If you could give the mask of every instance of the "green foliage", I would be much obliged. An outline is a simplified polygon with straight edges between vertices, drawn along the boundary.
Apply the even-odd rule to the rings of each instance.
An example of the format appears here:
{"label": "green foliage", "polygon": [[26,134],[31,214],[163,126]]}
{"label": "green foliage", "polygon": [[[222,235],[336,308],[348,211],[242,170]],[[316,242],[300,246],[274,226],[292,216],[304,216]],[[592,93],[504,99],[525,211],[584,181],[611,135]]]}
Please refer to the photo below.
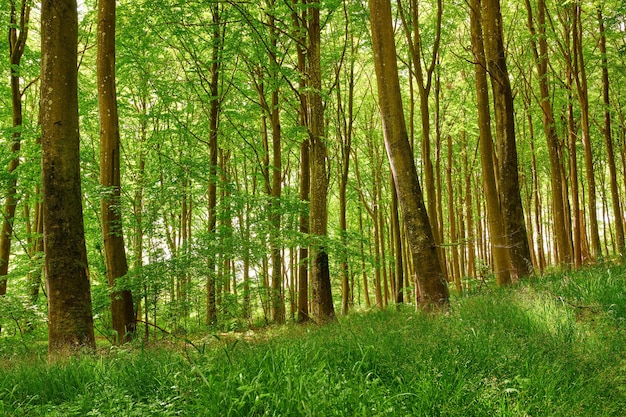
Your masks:
{"label": "green foliage", "polygon": [[[0,414],[20,416],[145,415],[169,416],[180,415],[316,415],[531,416],[620,416],[626,406],[623,309],[626,290],[623,267],[601,268],[573,274],[557,275],[513,289],[488,289],[475,295],[458,299],[448,312],[429,315],[408,308],[351,316],[327,327],[276,327],[257,332],[209,336],[173,349],[149,348],[138,343],[122,349],[114,348],[102,356],[88,356],[48,365],[44,359],[26,362],[25,356],[4,365],[5,371],[0,376]],[[578,307],[595,307],[581,316]],[[36,356],[39,347],[21,355]]]}

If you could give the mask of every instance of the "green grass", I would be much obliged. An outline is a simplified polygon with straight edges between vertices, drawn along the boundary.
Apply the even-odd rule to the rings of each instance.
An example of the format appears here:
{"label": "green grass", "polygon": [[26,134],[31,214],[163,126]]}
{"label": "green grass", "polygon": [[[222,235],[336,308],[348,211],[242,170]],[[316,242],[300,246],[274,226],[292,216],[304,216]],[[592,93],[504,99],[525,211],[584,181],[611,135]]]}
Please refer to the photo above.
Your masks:
{"label": "green grass", "polygon": [[626,269],[615,267],[601,267],[570,274],[553,275],[509,289],[487,289],[478,294],[454,300],[448,313],[429,316],[409,308],[350,316],[326,327],[294,326],[267,329],[262,337],[209,336],[184,349],[179,345],[143,348],[140,344],[54,364],[46,364],[45,348],[11,349],[0,339],[0,416],[255,416],[259,415],[318,416],[623,416],[626,409]]}

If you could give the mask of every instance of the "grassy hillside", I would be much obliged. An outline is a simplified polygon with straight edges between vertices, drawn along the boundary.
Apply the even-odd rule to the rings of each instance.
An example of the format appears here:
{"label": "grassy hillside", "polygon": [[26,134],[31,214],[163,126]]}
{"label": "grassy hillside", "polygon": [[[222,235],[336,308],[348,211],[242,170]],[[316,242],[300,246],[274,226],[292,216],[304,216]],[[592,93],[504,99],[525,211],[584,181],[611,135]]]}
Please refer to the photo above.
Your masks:
{"label": "grassy hillside", "polygon": [[21,348],[8,339],[0,340],[0,416],[216,416],[220,415],[349,416],[623,416],[626,412],[626,269],[619,267],[599,267],[571,274],[549,276],[509,289],[486,288],[480,293],[454,300],[450,312],[429,316],[409,308],[349,316],[330,326],[284,327],[235,335],[198,336],[193,345],[172,341],[149,347],[139,344],[53,365],[45,364],[45,346]]}

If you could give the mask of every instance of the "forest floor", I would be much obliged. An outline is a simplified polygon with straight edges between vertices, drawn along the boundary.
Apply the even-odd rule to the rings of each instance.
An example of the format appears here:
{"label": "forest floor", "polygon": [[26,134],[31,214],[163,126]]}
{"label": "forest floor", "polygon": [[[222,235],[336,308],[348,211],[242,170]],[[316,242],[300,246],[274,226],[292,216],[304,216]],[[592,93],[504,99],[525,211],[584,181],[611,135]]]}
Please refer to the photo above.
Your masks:
{"label": "forest floor", "polygon": [[47,364],[44,345],[24,345],[8,338],[0,338],[0,416],[334,416],[626,416],[626,267],[599,266],[576,272],[547,275],[506,289],[485,287],[476,293],[455,298],[448,312],[427,315],[408,306],[398,309],[350,315],[324,327],[286,325],[248,334],[198,336],[193,344],[172,340],[149,346],[138,342],[60,363]]}

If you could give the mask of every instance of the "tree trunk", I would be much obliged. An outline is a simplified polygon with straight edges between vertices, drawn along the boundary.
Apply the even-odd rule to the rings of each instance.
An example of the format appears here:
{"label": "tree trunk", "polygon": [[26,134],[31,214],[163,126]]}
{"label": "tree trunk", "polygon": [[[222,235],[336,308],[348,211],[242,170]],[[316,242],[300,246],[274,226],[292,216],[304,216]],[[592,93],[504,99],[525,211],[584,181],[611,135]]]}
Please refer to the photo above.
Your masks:
{"label": "tree trunk", "polygon": [[115,73],[115,42],[116,4],[115,0],[99,0],[98,5],[98,39],[97,68],[98,100],[100,120],[100,183],[104,190],[101,198],[102,228],[106,261],[106,271],[108,283],[113,290],[110,295],[113,330],[116,345],[129,341],[135,330],[135,319],[132,294],[129,289],[116,288],[118,278],[124,277],[128,271],[122,226],[121,206],[120,153],[120,142]]}
{"label": "tree trunk", "polygon": [[394,269],[395,267],[395,303],[400,304],[404,302],[404,276],[403,251],[401,227],[399,219],[399,213],[398,200],[395,183],[392,175],[390,180],[391,190],[391,214],[392,236],[395,258]]}
{"label": "tree trunk", "polygon": [[56,0],[41,2],[41,44],[42,58],[41,81],[43,216],[45,263],[48,299],[49,353],[51,357],[74,353],[84,347],[95,348],[91,299],[84,231],[80,171],[77,69],[78,19],[76,0]]}
{"label": "tree trunk", "polygon": [[386,148],[395,182],[415,268],[420,295],[419,303],[423,306],[447,305],[449,301],[448,287],[437,254],[435,242],[423,199],[422,191],[419,182],[405,125],[399,81],[390,0],[370,0],[369,4],[371,29],[380,108],[384,127]]}
{"label": "tree trunk", "polygon": [[13,131],[10,149],[12,156],[8,168],[9,177],[5,200],[2,229],[0,233],[0,298],[6,294],[7,286],[6,277],[8,273],[14,218],[17,205],[17,178],[14,173],[20,163],[19,154],[21,146],[22,115],[22,94],[20,90],[20,81],[19,68],[27,39],[30,10],[30,2],[22,0],[18,22],[15,1],[11,1],[9,36],[9,45],[11,72],[10,78],[12,105],[12,121]]}
{"label": "tree trunk", "polygon": [[[438,57],[441,34],[441,27],[443,11],[443,0],[437,0],[437,15],[435,37],[429,62],[423,62],[423,48],[419,20],[419,0],[410,0],[410,10],[411,16],[406,16],[402,7],[402,1],[398,3],[413,65],[413,73],[416,78],[420,102],[422,141],[421,152],[426,193],[427,209],[443,272],[446,273],[444,251],[441,246],[443,233],[438,214],[441,204],[437,204],[440,198],[437,192],[434,169],[431,157],[431,136],[429,96],[432,89],[432,80]],[[412,22],[412,31],[408,24]]]}
{"label": "tree trunk", "polygon": [[[217,219],[217,186],[218,180],[217,176],[218,156],[218,132],[220,108],[219,87],[219,82],[221,67],[221,56],[222,42],[220,24],[221,26],[220,4],[211,6],[213,38],[211,65],[211,77],[209,86],[211,94],[209,122],[209,174],[208,197],[208,205],[209,217],[208,232],[211,236],[216,233]],[[216,293],[217,289],[216,280],[216,262],[214,258],[209,257],[208,261],[208,274],[206,280],[206,293],[207,297],[206,306],[206,324],[211,325],[217,323],[217,306]]]}
{"label": "tree trunk", "polygon": [[525,224],[519,184],[517,151],[516,146],[514,104],[505,55],[500,0],[482,0],[483,26],[484,43],[487,61],[487,69],[490,75],[493,94],[498,148],[498,154],[499,190],[501,198],[502,215],[504,223],[510,260],[512,278],[517,279],[530,275],[532,271],[532,264]]}
{"label": "tree trunk", "polygon": [[[550,165],[550,175],[552,192],[554,225],[557,249],[556,256],[557,262],[569,266],[572,262],[572,245],[568,237],[566,215],[567,214],[564,187],[561,174],[561,160],[559,149],[559,144],[550,93],[548,73],[549,63],[548,47],[545,30],[546,26],[546,7],[545,0],[538,0],[537,23],[539,30],[538,37],[535,27],[533,14],[530,0],[525,0],[528,17],[528,26],[531,33],[531,46],[535,61],[539,81],[540,101],[543,117],[543,125],[546,138]],[[539,49],[537,49],[537,42],[534,38],[538,39]]]}
{"label": "tree trunk", "polygon": [[623,223],[624,219],[621,208],[617,177],[617,173],[611,127],[611,112],[610,89],[606,43],[606,38],[604,24],[604,20],[601,8],[599,6],[597,13],[600,35],[600,40],[599,44],[602,63],[602,87],[604,107],[604,126],[603,131],[607,152],[607,160],[609,168],[611,197],[613,214],[613,221],[615,228],[617,251],[619,255],[625,255],[625,240]]}
{"label": "tree trunk", "polygon": [[341,161],[339,165],[340,172],[339,179],[339,207],[340,205],[339,222],[342,245],[342,251],[340,265],[342,288],[342,315],[347,315],[350,302],[349,298],[350,292],[348,253],[347,220],[346,214],[347,210],[347,187],[348,183],[352,141],[354,112],[354,65],[356,54],[353,38],[351,36],[351,58],[349,63],[348,86],[347,109],[344,108],[342,90],[338,85],[337,90],[337,103],[338,109],[337,113],[338,131],[340,137]]}
{"label": "tree trunk", "polygon": [[[294,28],[294,36],[297,40],[296,49],[298,61],[299,85],[298,98],[300,103],[299,110],[299,126],[308,127],[308,107],[306,89],[307,84],[306,75],[307,69],[305,46],[307,42],[306,31],[302,29],[306,21],[306,13],[305,8],[299,15],[294,7],[292,17]],[[298,315],[297,319],[300,324],[309,321],[308,298],[309,281],[308,276],[309,267],[308,246],[304,243],[298,250],[298,299],[297,303]],[[309,203],[310,187],[310,142],[307,137],[300,145],[299,199],[302,205]],[[299,221],[298,230],[303,235],[309,235],[309,210],[302,208],[299,213]],[[298,5],[299,0],[293,0],[294,6]]]}
{"label": "tree trunk", "polygon": [[483,182],[483,187],[487,208],[487,220],[491,244],[491,250],[494,261],[494,271],[498,285],[505,285],[510,283],[510,261],[507,247],[506,234],[503,221],[495,171],[497,166],[493,158],[494,153],[489,106],[489,101],[485,54],[484,53],[480,0],[472,0],[470,7],[471,33],[472,45],[475,62],[475,80],[477,95],[479,134],[479,142]]}
{"label": "tree trunk", "polygon": [[310,90],[308,103],[309,109],[309,128],[311,159],[310,223],[310,231],[312,239],[311,253],[312,265],[311,277],[313,293],[313,308],[318,320],[322,322],[334,319],[334,308],[332,298],[328,256],[325,240],[327,236],[327,221],[328,217],[327,208],[328,190],[327,149],[324,128],[324,107],[321,93],[321,41],[320,10],[321,4],[319,0],[311,0],[308,12],[308,26],[309,44],[308,52],[309,84]]}
{"label": "tree trunk", "polygon": [[573,19],[572,38],[574,62],[573,69],[574,78],[577,88],[581,114],[582,141],[584,150],[585,170],[587,182],[587,192],[588,212],[589,220],[588,224],[591,241],[591,254],[594,259],[601,258],[602,254],[599,232],[597,214],[596,193],[596,184],[594,172],[592,147],[590,134],[589,105],[587,81],[583,50],[582,37],[581,6],[575,2],[572,4],[573,10]]}

